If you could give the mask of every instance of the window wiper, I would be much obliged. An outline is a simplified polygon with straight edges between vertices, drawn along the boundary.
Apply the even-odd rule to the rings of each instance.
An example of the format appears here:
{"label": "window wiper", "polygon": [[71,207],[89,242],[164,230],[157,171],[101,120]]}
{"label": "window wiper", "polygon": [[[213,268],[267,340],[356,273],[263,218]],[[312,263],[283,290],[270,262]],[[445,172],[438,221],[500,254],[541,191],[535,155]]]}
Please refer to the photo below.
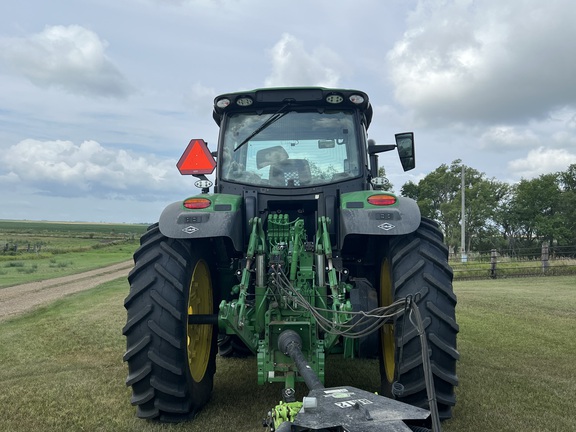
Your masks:
{"label": "window wiper", "polygon": [[273,114],[255,130],[237,146],[234,150],[235,152],[257,135],[272,124],[290,112],[291,111],[283,111],[292,103],[288,102],[288,103],[284,105],[277,111]]}

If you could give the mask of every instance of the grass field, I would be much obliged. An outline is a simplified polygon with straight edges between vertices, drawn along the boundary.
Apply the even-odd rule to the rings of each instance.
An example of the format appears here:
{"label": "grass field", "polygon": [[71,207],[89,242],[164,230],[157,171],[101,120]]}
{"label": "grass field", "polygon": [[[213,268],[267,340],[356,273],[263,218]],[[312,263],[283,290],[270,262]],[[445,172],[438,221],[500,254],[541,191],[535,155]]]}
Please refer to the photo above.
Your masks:
{"label": "grass field", "polygon": [[[127,370],[122,360],[125,342],[120,332],[126,320],[122,302],[129,288],[126,280],[118,280],[87,292],[75,295],[27,315],[0,324],[0,406],[3,412],[0,418],[0,430],[85,431],[263,431],[261,420],[279,398],[280,388],[272,385],[257,386],[255,359],[218,359],[213,400],[193,423],[178,425],[163,425],[136,419],[129,402],[130,392],[124,385]],[[458,341],[461,358],[458,372],[461,383],[457,390],[458,401],[453,420],[443,423],[444,432],[511,431],[576,431],[576,416],[574,412],[576,335],[576,276],[457,282],[454,287],[459,297],[457,313],[461,330]],[[377,362],[328,358],[326,382],[328,386],[347,384],[375,391],[378,378]]]}
{"label": "grass field", "polygon": [[112,234],[142,233],[146,230],[147,224],[129,224],[107,223],[69,222],[31,221],[13,220],[0,220],[0,232],[19,234],[25,233],[32,234],[42,233],[48,235],[64,235],[68,236],[75,235],[82,236],[87,233],[92,233],[96,235],[104,236]]}
{"label": "grass field", "polygon": [[134,224],[102,224],[50,222],[15,221],[0,220],[0,288],[16,284],[69,275],[86,271],[131,259],[141,234],[146,231],[146,225]]}

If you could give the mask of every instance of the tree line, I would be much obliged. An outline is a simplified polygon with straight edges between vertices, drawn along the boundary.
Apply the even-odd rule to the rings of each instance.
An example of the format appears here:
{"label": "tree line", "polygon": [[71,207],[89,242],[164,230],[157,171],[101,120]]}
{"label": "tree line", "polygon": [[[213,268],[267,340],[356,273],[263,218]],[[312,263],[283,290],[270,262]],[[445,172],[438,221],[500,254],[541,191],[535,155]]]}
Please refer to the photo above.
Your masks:
{"label": "tree line", "polygon": [[[543,242],[556,246],[576,246],[576,164],[572,164],[564,171],[542,175],[533,179],[523,179],[514,185],[486,177],[485,173],[464,165],[465,224],[466,251],[487,251],[494,248],[512,253],[520,249],[531,249],[538,250]],[[459,251],[461,241],[461,206],[462,160],[456,159],[449,165],[443,164],[416,183],[409,181],[402,186],[401,194],[417,201],[423,216],[432,218],[438,221],[445,235],[445,242]]]}

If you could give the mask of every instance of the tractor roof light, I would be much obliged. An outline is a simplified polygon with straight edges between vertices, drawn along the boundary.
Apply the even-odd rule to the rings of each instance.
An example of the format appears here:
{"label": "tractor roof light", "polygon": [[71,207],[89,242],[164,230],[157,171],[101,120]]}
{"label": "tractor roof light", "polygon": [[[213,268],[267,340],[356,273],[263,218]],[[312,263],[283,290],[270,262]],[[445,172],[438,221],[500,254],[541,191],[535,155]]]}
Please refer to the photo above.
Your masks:
{"label": "tractor roof light", "polygon": [[189,198],[185,200],[184,199],[183,205],[185,208],[190,209],[204,209],[210,207],[211,203],[210,199],[204,198]]}
{"label": "tractor roof light", "polygon": [[236,100],[236,104],[239,106],[245,107],[249,106],[253,104],[253,99],[249,97],[240,97]]}
{"label": "tractor roof light", "polygon": [[342,102],[343,102],[344,99],[342,95],[338,94],[331,94],[327,96],[326,97],[326,102],[333,104],[338,104]]}
{"label": "tractor roof light", "polygon": [[371,195],[371,196],[367,198],[367,202],[373,205],[378,206],[388,206],[396,204],[397,200],[396,196],[389,194],[379,194],[375,195]]}
{"label": "tractor roof light", "polygon": [[201,139],[192,139],[177,164],[178,169],[182,175],[198,175],[211,174],[214,170],[216,166],[216,162],[209,150],[205,141]]}
{"label": "tractor roof light", "polygon": [[349,99],[350,101],[355,104],[361,104],[365,101],[364,97],[358,94],[354,94],[349,97]]}
{"label": "tractor roof light", "polygon": [[221,109],[228,107],[230,104],[230,99],[226,98],[221,98],[223,99],[219,99],[216,103],[216,106],[219,108],[223,108]]}

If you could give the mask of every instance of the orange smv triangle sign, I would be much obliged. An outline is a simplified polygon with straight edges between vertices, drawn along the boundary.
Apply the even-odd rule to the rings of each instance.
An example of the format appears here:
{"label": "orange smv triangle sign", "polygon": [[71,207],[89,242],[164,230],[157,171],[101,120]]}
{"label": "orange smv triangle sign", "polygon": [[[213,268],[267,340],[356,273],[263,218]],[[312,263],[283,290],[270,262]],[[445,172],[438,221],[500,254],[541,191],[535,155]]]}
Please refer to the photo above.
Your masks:
{"label": "orange smv triangle sign", "polygon": [[177,164],[178,169],[182,175],[211,174],[214,170],[216,166],[216,162],[208,149],[207,144],[203,139],[192,139]]}

